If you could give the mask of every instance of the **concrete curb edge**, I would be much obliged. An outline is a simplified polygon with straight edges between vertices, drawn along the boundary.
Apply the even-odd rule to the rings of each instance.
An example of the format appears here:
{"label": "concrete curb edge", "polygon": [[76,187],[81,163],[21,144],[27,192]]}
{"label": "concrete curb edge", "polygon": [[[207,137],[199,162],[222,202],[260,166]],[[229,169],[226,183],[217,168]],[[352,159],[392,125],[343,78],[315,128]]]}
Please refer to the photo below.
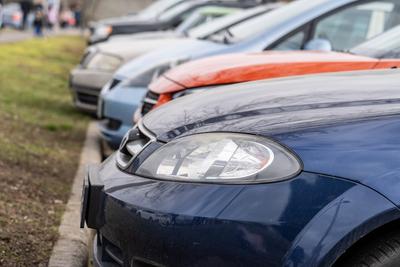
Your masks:
{"label": "concrete curb edge", "polygon": [[85,173],[88,164],[96,164],[101,162],[101,155],[99,137],[95,121],[91,122],[88,127],[85,142],[81,154],[79,166],[74,180],[69,201],[68,201],[59,229],[59,236],[58,240],[53,248],[52,254],[50,258],[48,267],[76,267],[87,266],[89,254],[88,250],[91,234],[89,229],[79,229],[80,219],[80,214],[81,196],[83,180]]}

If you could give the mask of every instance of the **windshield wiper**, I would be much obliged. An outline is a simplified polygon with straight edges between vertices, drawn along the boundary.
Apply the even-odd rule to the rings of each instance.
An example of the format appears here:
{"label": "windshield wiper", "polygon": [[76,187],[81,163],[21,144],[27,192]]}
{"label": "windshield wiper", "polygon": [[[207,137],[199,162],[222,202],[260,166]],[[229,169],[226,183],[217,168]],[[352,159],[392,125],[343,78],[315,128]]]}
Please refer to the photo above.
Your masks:
{"label": "windshield wiper", "polygon": [[234,37],[233,33],[228,29],[226,29],[224,33],[223,40],[224,44],[231,44],[231,41]]}

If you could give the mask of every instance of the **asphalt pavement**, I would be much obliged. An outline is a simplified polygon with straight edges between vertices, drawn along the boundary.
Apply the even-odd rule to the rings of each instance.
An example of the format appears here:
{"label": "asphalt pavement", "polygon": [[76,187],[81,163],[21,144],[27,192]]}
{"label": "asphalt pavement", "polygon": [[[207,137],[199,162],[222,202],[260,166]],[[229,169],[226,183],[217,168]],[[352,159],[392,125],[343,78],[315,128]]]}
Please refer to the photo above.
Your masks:
{"label": "asphalt pavement", "polygon": [[[22,31],[7,29],[3,29],[5,30],[0,30],[0,43],[10,43],[22,41],[29,39],[34,37],[33,32],[30,30]],[[47,37],[61,35],[80,35],[84,33],[79,29],[57,29],[52,31],[46,30],[44,32],[44,37]]]}

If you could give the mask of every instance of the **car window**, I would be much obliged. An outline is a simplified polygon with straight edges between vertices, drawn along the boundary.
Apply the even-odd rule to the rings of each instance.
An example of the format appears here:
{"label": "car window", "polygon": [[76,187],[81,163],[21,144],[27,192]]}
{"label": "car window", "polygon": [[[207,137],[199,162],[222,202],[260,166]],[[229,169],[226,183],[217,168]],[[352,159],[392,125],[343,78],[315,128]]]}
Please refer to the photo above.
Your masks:
{"label": "car window", "polygon": [[375,58],[399,58],[400,54],[399,55],[400,47],[400,25],[394,28],[366,42],[365,42],[358,46],[350,50],[351,53]]}
{"label": "car window", "polygon": [[228,35],[225,33],[221,33],[222,38],[214,38],[217,39],[225,39],[226,41],[226,36],[230,36],[228,41],[231,43],[236,43],[256,36],[263,33],[263,32],[267,32],[286,22],[290,19],[293,19],[306,13],[313,10],[316,7],[327,1],[325,0],[298,0],[258,17],[239,24],[234,26],[229,29]]}
{"label": "car window", "polygon": [[304,40],[306,36],[306,35],[305,31],[300,31],[296,33],[286,38],[285,38],[272,48],[274,50],[301,50],[303,45]]}
{"label": "car window", "polygon": [[351,6],[337,12],[318,21],[315,25],[315,29],[313,39],[325,39],[331,42],[334,51],[345,51],[375,36],[400,23],[399,8],[400,4],[400,0],[380,0]]}

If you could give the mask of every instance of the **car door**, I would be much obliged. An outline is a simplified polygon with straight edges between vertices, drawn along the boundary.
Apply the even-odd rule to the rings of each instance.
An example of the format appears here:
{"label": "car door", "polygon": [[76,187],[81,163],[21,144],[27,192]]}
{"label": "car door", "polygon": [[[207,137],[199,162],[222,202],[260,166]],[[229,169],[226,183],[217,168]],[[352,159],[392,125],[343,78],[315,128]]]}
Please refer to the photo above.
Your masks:
{"label": "car door", "polygon": [[293,31],[267,48],[274,50],[299,50],[303,49],[308,41],[315,39],[323,39],[329,41],[334,51],[346,51],[357,45],[378,35],[400,24],[400,0],[374,0],[372,1],[358,1],[340,8],[322,16]]}

